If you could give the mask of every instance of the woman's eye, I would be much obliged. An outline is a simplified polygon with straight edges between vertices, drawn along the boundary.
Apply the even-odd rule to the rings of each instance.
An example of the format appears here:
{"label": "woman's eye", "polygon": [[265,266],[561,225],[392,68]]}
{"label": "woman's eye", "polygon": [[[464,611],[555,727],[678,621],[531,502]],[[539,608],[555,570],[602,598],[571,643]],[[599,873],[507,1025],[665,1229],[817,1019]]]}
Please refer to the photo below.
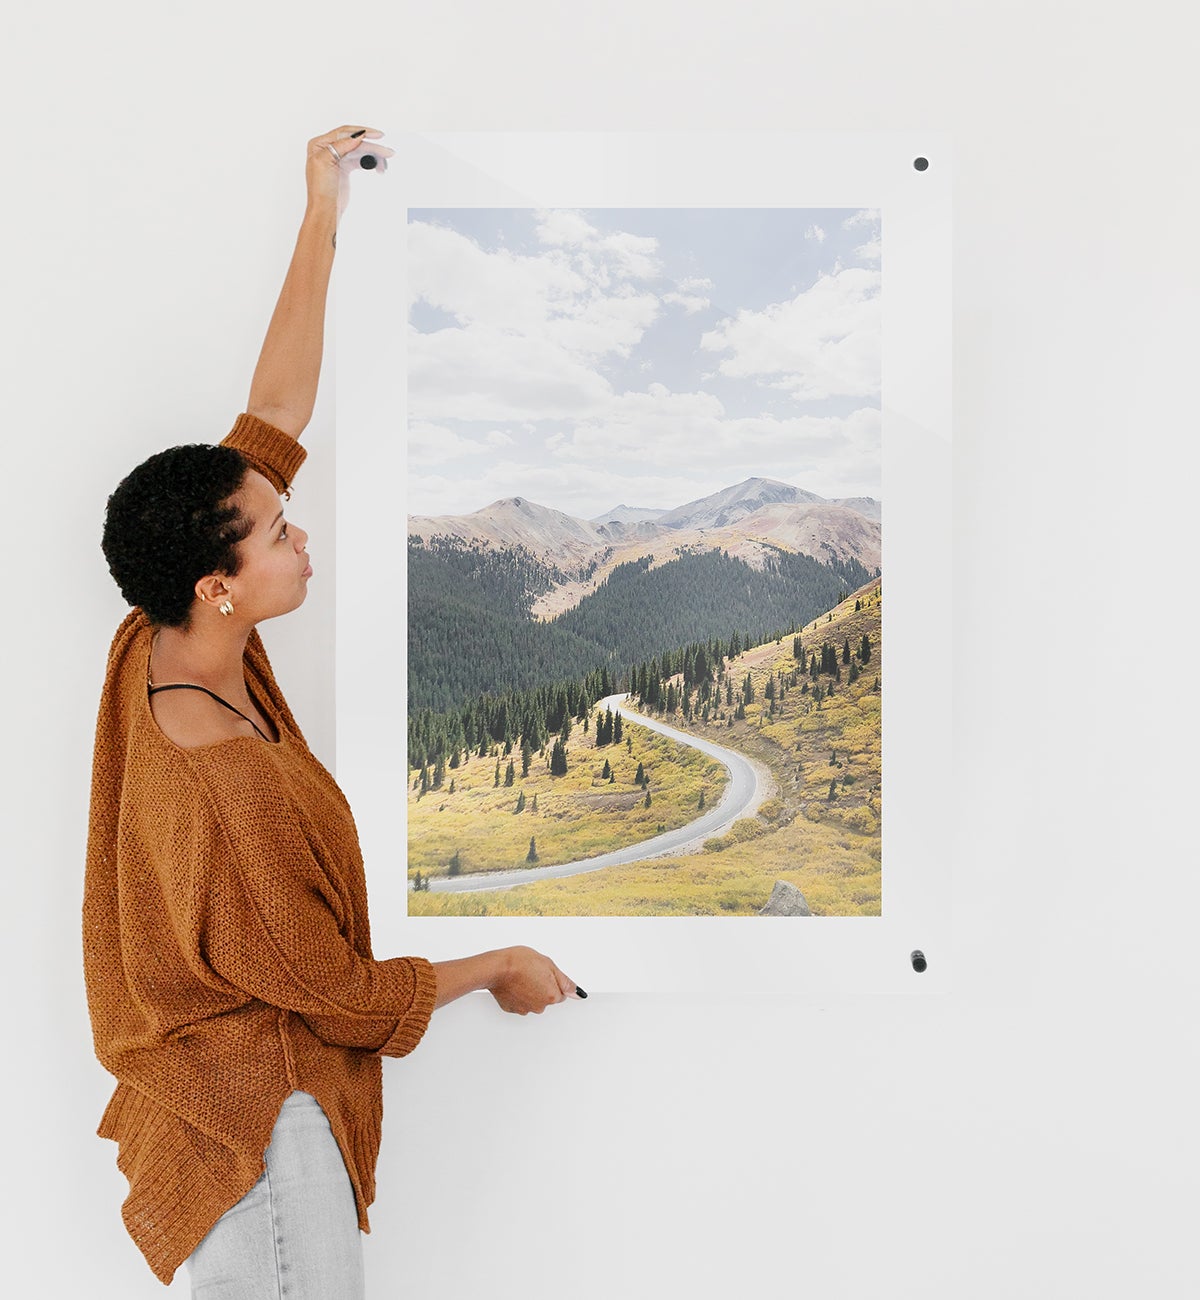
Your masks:
{"label": "woman's eye", "polygon": [[282,528],[280,534],[279,539],[282,540],[287,538],[287,524],[285,523]]}

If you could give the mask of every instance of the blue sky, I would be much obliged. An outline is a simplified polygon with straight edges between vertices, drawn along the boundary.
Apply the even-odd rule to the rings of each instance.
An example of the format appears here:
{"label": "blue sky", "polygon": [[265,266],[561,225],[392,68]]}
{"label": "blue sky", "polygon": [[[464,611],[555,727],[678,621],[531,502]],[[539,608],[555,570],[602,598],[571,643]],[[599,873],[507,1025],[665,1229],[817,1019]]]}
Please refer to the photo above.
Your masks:
{"label": "blue sky", "polygon": [[618,504],[670,508],[756,475],[779,479],[825,496],[880,495],[879,347],[880,223],[878,212],[845,209],[412,209],[408,215],[408,450],[410,514],[468,513],[504,496],[518,495],[587,518]]}

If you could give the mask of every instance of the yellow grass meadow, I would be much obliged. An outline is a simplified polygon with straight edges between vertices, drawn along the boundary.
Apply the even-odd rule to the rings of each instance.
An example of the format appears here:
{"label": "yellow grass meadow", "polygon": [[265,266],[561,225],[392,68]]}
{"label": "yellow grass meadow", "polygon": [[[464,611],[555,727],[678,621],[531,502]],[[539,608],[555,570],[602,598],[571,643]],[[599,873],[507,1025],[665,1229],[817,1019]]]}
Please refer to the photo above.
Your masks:
{"label": "yellow grass meadow", "polygon": [[[408,800],[408,876],[446,876],[456,853],[461,874],[529,868],[530,839],[536,840],[537,865],[546,866],[601,855],[686,824],[697,816],[702,791],[707,807],[721,797],[727,778],[724,767],[700,752],[636,725],[626,725],[622,743],[594,746],[594,721],[588,732],[576,724],[568,742],[568,772],[563,776],[550,776],[548,755],[534,755],[528,776],[521,778],[519,750],[507,757],[473,757],[456,769],[447,769],[442,788],[419,796],[414,786],[417,773],[410,773]],[[509,757],[515,766],[514,785],[504,785]],[[648,787],[635,783],[639,762],[649,780]],[[410,894],[410,901],[431,899],[429,894]],[[606,760],[615,779],[601,775]]]}
{"label": "yellow grass meadow", "polygon": [[[724,702],[707,723],[669,718],[671,725],[747,754],[769,769],[777,790],[753,818],[745,818],[692,854],[657,859],[506,889],[465,893],[409,892],[410,915],[548,915],[587,916],[754,915],[764,906],[777,880],[798,886],[815,916],[879,915],[881,910],[881,760],[882,600],[879,582],[872,582],[800,631],[805,660],[826,641],[841,653],[845,641],[855,651],[865,633],[872,653],[852,684],[845,667],[832,695],[815,702],[806,671],[771,706],[765,697],[768,678],[797,669],[791,636],[752,648],[728,664],[735,698],[749,674],[754,697],[740,720]],[[530,835],[535,835],[541,864],[587,857],[654,835],[662,825],[679,826],[696,816],[700,788],[706,789],[706,806],[718,797],[724,774],[719,765],[635,726],[626,726],[637,752],[618,764],[616,786],[598,781],[604,757],[625,747],[586,748],[592,762],[577,762],[565,778],[552,778],[539,758],[526,781],[527,812],[512,815],[520,786],[493,788],[495,759],[473,759],[467,771],[479,824],[474,823],[470,804],[431,791],[416,809],[419,826],[439,825],[425,858],[410,855],[410,871],[442,873],[457,844],[463,871],[525,868]],[[650,754],[660,766],[652,778],[652,808],[637,808],[636,753]],[[586,815],[600,806],[613,815],[602,820]],[[537,816],[528,815],[534,789],[539,795]],[[417,801],[410,787],[410,820]]]}

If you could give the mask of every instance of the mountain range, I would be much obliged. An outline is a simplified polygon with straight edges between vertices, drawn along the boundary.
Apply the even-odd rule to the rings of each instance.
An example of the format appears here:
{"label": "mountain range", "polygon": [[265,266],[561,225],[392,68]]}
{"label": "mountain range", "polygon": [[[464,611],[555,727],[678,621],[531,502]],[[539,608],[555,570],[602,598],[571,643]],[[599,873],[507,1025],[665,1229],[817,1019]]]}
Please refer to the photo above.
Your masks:
{"label": "mountain range", "polygon": [[408,531],[410,538],[455,537],[496,547],[519,547],[563,570],[587,571],[587,577],[557,588],[535,604],[535,616],[549,618],[574,606],[620,564],[651,552],[659,564],[687,551],[721,549],[759,569],[780,548],[826,561],[854,559],[871,571],[881,567],[880,502],[868,497],[829,499],[774,479],[755,477],[669,510],[620,505],[586,520],[519,497],[504,498],[468,515],[409,516]]}

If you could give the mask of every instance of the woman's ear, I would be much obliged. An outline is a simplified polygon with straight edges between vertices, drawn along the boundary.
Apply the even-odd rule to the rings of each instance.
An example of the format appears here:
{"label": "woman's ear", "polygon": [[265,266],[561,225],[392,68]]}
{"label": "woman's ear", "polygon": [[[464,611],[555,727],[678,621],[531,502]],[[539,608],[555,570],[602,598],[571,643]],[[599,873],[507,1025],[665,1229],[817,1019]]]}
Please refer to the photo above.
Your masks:
{"label": "woman's ear", "polygon": [[197,581],[194,588],[196,597],[200,602],[211,604],[216,608],[230,597],[231,592],[223,576],[218,574],[209,574]]}

